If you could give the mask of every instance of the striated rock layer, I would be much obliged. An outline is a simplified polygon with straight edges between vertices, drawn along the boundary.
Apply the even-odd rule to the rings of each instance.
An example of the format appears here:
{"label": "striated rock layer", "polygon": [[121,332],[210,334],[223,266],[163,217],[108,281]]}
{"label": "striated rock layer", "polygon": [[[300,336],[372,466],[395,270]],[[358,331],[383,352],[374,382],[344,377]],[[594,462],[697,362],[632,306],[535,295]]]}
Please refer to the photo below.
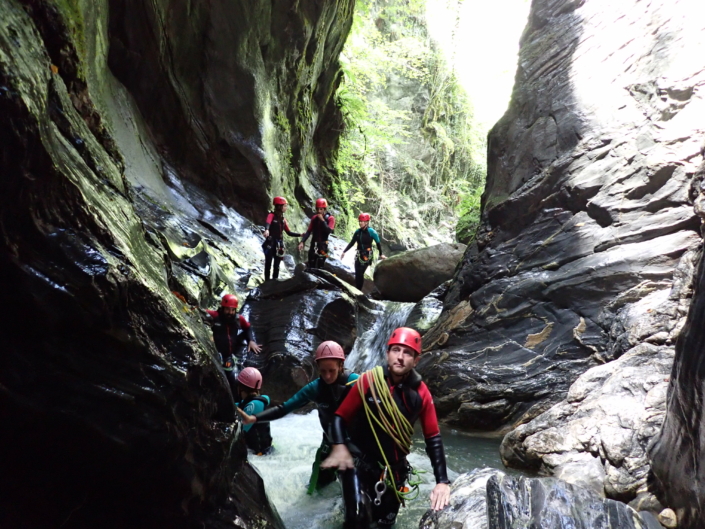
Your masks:
{"label": "striated rock layer", "polygon": [[4,279],[0,298],[7,309],[0,323],[3,351],[0,357],[0,471],[0,527],[153,528],[283,527],[268,501],[258,474],[249,466],[229,387],[216,359],[211,337],[194,306],[212,305],[223,291],[245,292],[261,264],[261,234],[232,207],[259,221],[271,192],[287,192],[306,202],[326,180],[325,163],[338,138],[326,128],[335,126],[338,114],[330,98],[338,80],[337,56],[351,22],[351,2],[303,1],[296,4],[209,3],[18,0],[1,0],[0,5],[0,187],[0,273]]}
{"label": "striated rock layer", "polygon": [[[444,301],[444,312],[427,335],[425,346],[434,350],[422,358],[420,368],[436,396],[439,412],[449,422],[476,429],[507,429],[532,419],[566,397],[570,384],[589,368],[612,360],[646,340],[645,335],[630,343],[612,333],[638,302],[657,289],[667,293],[682,255],[700,246],[699,224],[689,196],[691,181],[702,161],[705,67],[702,18],[691,16],[698,6],[692,1],[616,2],[607,1],[535,0],[522,41],[515,87],[508,111],[490,133],[487,186],[477,255],[468,249]],[[656,344],[667,344],[668,336],[657,337]],[[674,326],[679,314],[666,315]]]}
{"label": "striated rock layer", "polygon": [[[702,484],[705,478],[702,462],[705,443],[705,416],[703,410],[703,381],[705,377],[705,277],[705,263],[701,259],[695,278],[695,286],[692,304],[684,327],[675,348],[675,360],[668,389],[667,414],[662,429],[654,440],[649,452],[656,490],[661,501],[676,512],[679,528],[694,529],[702,527],[705,516],[705,489]],[[699,216],[705,219],[705,167],[698,173],[697,186],[700,193],[696,201],[696,210]]]}

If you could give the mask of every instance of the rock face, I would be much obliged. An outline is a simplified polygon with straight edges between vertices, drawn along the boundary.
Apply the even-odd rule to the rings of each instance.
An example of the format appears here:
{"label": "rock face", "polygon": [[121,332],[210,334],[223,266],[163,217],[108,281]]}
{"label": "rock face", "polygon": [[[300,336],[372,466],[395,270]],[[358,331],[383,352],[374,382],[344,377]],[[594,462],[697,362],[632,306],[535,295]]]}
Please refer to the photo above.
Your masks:
{"label": "rock face", "polygon": [[246,364],[256,366],[262,371],[264,379],[263,390],[276,401],[283,402],[306,384],[318,376],[314,358],[315,349],[322,341],[335,340],[349,353],[358,334],[358,316],[373,304],[353,287],[325,271],[315,270],[304,272],[299,268],[294,277],[286,281],[268,282],[253,291],[249,297],[243,311],[255,329],[257,342],[263,345],[263,352],[259,355],[249,355]]}
{"label": "rock face", "polygon": [[439,512],[428,511],[419,524],[420,529],[499,529],[544,527],[548,528],[569,527],[577,529],[657,529],[661,527],[656,519],[648,513],[638,513],[622,503],[601,498],[595,493],[553,478],[533,478],[513,477],[493,469],[482,469],[457,477],[451,488],[451,503],[449,507]]}
{"label": "rock face", "polygon": [[617,360],[592,368],[578,378],[571,387],[565,400],[527,424],[521,425],[506,436],[501,447],[502,458],[508,466],[534,469],[586,487],[611,498],[629,501],[648,492],[647,480],[650,468],[647,455],[647,446],[662,425],[666,411],[666,390],[673,361],[675,339],[683,326],[692,295],[693,275],[701,252],[689,252],[684,255],[674,275],[673,287],[669,289],[657,284],[641,285],[652,292],[622,311],[614,322],[610,333],[611,341],[622,354]]}
{"label": "rock face", "polygon": [[212,305],[224,291],[243,293],[261,268],[261,234],[230,205],[259,220],[271,192],[285,192],[307,203],[327,178],[322,166],[338,138],[327,129],[337,123],[337,111],[329,98],[338,80],[337,55],[351,21],[350,2],[299,2],[296,8],[243,3],[66,2],[6,0],[0,3],[0,148],[3,192],[0,197],[0,271],[6,283],[0,297],[9,310],[0,323],[3,351],[0,360],[0,415],[8,426],[0,431],[0,465],[4,478],[0,490],[0,527],[153,528],[283,527],[264,494],[261,480],[248,463],[228,384],[216,360],[211,336],[194,307]]}
{"label": "rock face", "polygon": [[[696,274],[694,296],[683,330],[676,345],[675,360],[668,389],[667,415],[661,430],[654,440],[649,453],[658,496],[664,504],[672,508],[677,515],[678,527],[689,529],[701,528],[705,513],[705,490],[702,485],[704,477],[701,463],[705,444],[703,401],[703,390],[705,347],[705,264],[701,259]],[[701,192],[696,200],[696,211],[701,218],[705,218],[705,187],[705,168],[698,173],[697,189]]]}
{"label": "rock face", "polygon": [[430,329],[425,345],[436,349],[422,359],[420,369],[437,399],[437,407],[447,421],[471,428],[499,429],[529,421],[565,397],[571,383],[589,368],[617,357],[625,350],[609,333],[637,302],[657,289],[667,290],[681,256],[701,243],[689,193],[691,180],[702,161],[703,127],[705,64],[702,39],[703,21],[691,16],[691,3],[660,0],[644,6],[639,2],[535,0],[522,41],[515,87],[510,108],[489,136],[488,178],[477,257],[467,251],[451,286],[436,330]]}
{"label": "rock face", "polygon": [[389,258],[378,263],[374,273],[374,281],[382,299],[406,302],[418,302],[433,290],[452,277],[458,262],[461,258],[466,246],[459,244],[440,244],[425,248],[409,251]]}

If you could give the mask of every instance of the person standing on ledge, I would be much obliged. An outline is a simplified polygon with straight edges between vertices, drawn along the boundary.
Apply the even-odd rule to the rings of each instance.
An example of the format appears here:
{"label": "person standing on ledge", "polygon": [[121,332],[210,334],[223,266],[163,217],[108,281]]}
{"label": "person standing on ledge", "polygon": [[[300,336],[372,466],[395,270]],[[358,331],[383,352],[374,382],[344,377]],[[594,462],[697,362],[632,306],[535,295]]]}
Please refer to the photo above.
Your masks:
{"label": "person standing on ledge", "polygon": [[364,273],[373,261],[373,256],[372,243],[375,242],[380,254],[380,260],[386,259],[382,252],[382,248],[379,236],[375,230],[369,227],[370,217],[370,213],[361,213],[358,218],[360,227],[355,232],[350,242],[342,253],[340,259],[344,258],[346,252],[355,244],[357,244],[356,258],[354,267],[355,269],[355,285],[358,290],[362,290],[364,283]]}
{"label": "person standing on ledge", "polygon": [[274,267],[271,276],[274,279],[278,279],[280,264],[285,252],[283,238],[284,231],[291,237],[300,237],[301,233],[291,232],[284,215],[288,207],[288,201],[283,197],[276,197],[273,199],[274,211],[269,213],[266,220],[264,235],[265,240],[262,246],[265,256],[265,281],[270,280],[270,271],[273,263]]}
{"label": "person standing on ledge", "polygon": [[320,462],[330,454],[331,446],[329,431],[336,410],[351,388],[350,383],[358,379],[358,375],[345,369],[343,365],[345,358],[344,350],[339,344],[333,341],[324,341],[316,348],[315,359],[320,376],[305,386],[292,397],[281,405],[270,408],[253,416],[245,413],[238,408],[243,424],[249,425],[267,421],[277,420],[311,402],[315,403],[318,410],[320,423],[323,429],[323,439],[321,445],[317,451],[307,492],[311,494],[336,480],[335,471],[330,469],[326,471],[320,469]]}
{"label": "person standing on ledge", "polygon": [[320,198],[316,200],[316,214],[312,217],[309,225],[301,241],[298,246],[299,251],[303,250],[306,241],[310,235],[312,239],[308,254],[308,268],[323,268],[325,261],[328,256],[328,237],[333,231],[335,227],[335,219],[327,210],[328,205],[325,198]]}
{"label": "person standing on ledge", "polygon": [[410,451],[414,423],[420,419],[426,445],[426,451],[431,461],[435,478],[437,483],[430,496],[432,510],[440,510],[449,504],[450,490],[443,447],[432,397],[427,387],[415,369],[422,351],[420,334],[413,329],[403,327],[395,329],[388,341],[386,368],[378,367],[363,374],[337,410],[331,432],[333,447],[330,456],[321,464],[322,468],[337,469],[343,473],[342,481],[345,510],[344,529],[366,529],[370,527],[389,527],[395,523],[398,510],[410,493],[404,485],[410,473],[410,466],[406,458]]}
{"label": "person standing on ledge", "polygon": [[247,351],[251,351],[258,355],[261,351],[261,346],[254,341],[251,325],[243,316],[237,314],[238,300],[236,296],[231,294],[227,294],[222,297],[221,304],[218,310],[207,310],[213,334],[213,339],[232,391],[236,396],[237,384],[234,370],[237,364],[243,361],[242,347],[243,342],[247,341]]}
{"label": "person standing on ledge", "polygon": [[[240,372],[237,379],[238,385],[238,389],[237,393],[240,399],[236,404],[238,410],[242,409],[245,414],[255,414],[263,412],[269,406],[270,400],[268,396],[259,394],[262,386],[262,375],[255,367],[247,367]],[[272,452],[272,440],[269,423],[265,423],[244,425],[246,446],[250,449],[254,451],[256,455],[266,455]]]}

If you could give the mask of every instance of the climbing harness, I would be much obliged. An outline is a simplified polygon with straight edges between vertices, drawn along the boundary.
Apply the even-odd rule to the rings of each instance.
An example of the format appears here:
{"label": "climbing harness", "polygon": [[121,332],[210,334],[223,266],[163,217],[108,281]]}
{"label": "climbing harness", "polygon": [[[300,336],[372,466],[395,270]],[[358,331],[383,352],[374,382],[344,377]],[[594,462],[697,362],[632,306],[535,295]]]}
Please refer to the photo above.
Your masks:
{"label": "climbing harness", "polygon": [[[411,424],[398,407],[394,401],[389,387],[385,379],[383,370],[381,366],[377,366],[363,375],[367,378],[372,399],[375,403],[378,417],[373,413],[365,396],[364,383],[357,384],[367,419],[384,462],[382,478],[375,485],[376,498],[374,503],[378,506],[377,500],[381,501],[381,497],[387,489],[387,482],[391,487],[398,501],[403,504],[406,499],[414,499],[418,496],[420,480],[409,481],[411,491],[404,491],[405,487],[398,487],[390,464],[382,447],[374,426],[375,422],[383,432],[387,434],[398,447],[404,455],[409,454],[411,449],[411,437],[414,431]],[[409,466],[411,475],[418,476],[419,472]],[[381,481],[385,484],[383,488],[378,485]]]}
{"label": "climbing harness", "polygon": [[357,256],[358,261],[362,264],[368,264],[372,262],[374,258],[372,248],[368,247],[370,248],[358,249]]}

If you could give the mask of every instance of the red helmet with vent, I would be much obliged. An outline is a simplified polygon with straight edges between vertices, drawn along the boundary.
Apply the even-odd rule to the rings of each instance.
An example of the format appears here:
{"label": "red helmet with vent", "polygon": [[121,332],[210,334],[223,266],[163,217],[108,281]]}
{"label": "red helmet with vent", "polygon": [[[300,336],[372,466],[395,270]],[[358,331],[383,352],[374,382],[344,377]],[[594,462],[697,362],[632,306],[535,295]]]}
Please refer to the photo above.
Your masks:
{"label": "red helmet with vent", "polygon": [[324,198],[320,198],[316,200],[316,208],[326,208],[328,207],[327,200]]}
{"label": "red helmet with vent", "polygon": [[273,205],[284,205],[288,204],[287,200],[284,197],[278,196],[273,198]]}
{"label": "red helmet with vent", "polygon": [[402,345],[407,346],[414,350],[419,355],[422,351],[422,344],[421,335],[416,330],[405,327],[401,327],[394,330],[391,335],[388,342],[387,346],[398,345]]}
{"label": "red helmet with vent", "polygon": [[242,370],[239,374],[237,379],[239,383],[247,387],[257,390],[261,388],[262,384],[262,376],[260,372],[256,368],[252,367],[247,367]]}
{"label": "red helmet with vent", "polygon": [[327,359],[334,359],[345,360],[345,356],[343,348],[339,344],[334,341],[325,341],[320,344],[316,350],[315,357],[316,361]]}
{"label": "red helmet with vent", "polygon": [[224,307],[234,308],[237,309],[238,307],[238,300],[236,296],[231,294],[227,294],[225,295],[224,295],[221,301],[221,306]]}
{"label": "red helmet with vent", "polygon": [[370,221],[370,217],[371,218],[369,213],[361,213],[358,218],[359,221]]}

